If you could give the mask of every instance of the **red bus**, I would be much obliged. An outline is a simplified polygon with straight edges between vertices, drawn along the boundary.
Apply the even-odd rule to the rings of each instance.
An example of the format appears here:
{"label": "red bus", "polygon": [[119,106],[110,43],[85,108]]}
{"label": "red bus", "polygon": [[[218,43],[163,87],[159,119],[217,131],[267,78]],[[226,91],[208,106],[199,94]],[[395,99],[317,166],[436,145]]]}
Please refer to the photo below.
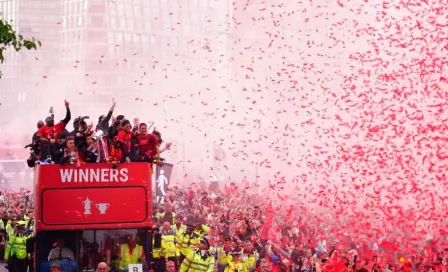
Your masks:
{"label": "red bus", "polygon": [[[66,258],[73,267],[63,269],[73,271],[95,271],[96,266],[99,262],[104,261],[110,264],[112,271],[124,270],[120,263],[120,247],[128,242],[132,238],[136,244],[141,246],[147,261],[149,260],[152,220],[151,164],[145,163],[124,163],[113,169],[112,164],[84,164],[78,167],[71,165],[36,165],[34,182],[35,190],[35,272],[49,272],[51,264]],[[65,248],[60,255],[59,247]]]}

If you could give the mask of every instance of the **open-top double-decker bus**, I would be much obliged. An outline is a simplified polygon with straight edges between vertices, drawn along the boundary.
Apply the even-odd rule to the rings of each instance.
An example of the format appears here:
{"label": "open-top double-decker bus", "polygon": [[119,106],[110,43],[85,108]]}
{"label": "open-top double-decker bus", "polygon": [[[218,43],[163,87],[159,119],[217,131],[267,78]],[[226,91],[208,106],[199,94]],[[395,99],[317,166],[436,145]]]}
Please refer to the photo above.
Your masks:
{"label": "open-top double-decker bus", "polygon": [[[110,164],[84,164],[80,166],[68,165],[37,165],[35,171],[35,268],[37,272],[48,272],[53,263],[58,262],[64,266],[63,271],[95,271],[96,265],[102,261],[109,263],[112,271],[119,271],[128,270],[126,263],[119,254],[123,255],[123,246],[131,241],[141,246],[143,269],[149,263],[152,220],[151,164],[145,163],[124,163],[115,168]],[[52,251],[58,243],[63,248],[62,253],[58,254],[61,250],[57,248]]]}

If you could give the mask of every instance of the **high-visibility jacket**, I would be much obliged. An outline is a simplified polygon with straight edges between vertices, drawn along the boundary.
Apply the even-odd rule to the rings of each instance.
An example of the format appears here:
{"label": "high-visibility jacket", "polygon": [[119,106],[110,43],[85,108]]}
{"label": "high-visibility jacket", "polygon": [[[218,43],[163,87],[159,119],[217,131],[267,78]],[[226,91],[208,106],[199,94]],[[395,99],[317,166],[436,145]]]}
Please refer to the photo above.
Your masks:
{"label": "high-visibility jacket", "polygon": [[27,258],[28,255],[26,249],[26,242],[30,237],[29,235],[25,235],[15,234],[17,235],[12,235],[9,240],[6,248],[4,257],[5,259],[9,259],[10,257],[15,256],[19,259],[23,259]]}
{"label": "high-visibility jacket", "polygon": [[259,258],[259,254],[256,252],[255,252],[251,254],[243,254],[241,258],[242,258],[243,262],[246,264],[248,271],[253,272],[256,268],[256,264]]}
{"label": "high-visibility jacket", "polygon": [[209,253],[207,253],[203,258],[201,255],[201,251],[199,250],[197,251],[193,251],[190,255],[186,257],[182,263],[180,268],[180,272],[213,272],[214,270],[214,264],[215,260],[213,256]]}
{"label": "high-visibility jacket", "polygon": [[202,239],[203,238],[210,232],[210,228],[207,226],[202,224],[201,226],[201,230],[199,230],[195,229],[194,232],[196,234]]}
{"label": "high-visibility jacket", "polygon": [[240,260],[237,262],[233,262],[233,261],[229,263],[227,267],[226,267],[224,271],[227,272],[247,272],[248,270],[248,269],[245,263]]}
{"label": "high-visibility jacket", "polygon": [[183,235],[179,237],[177,241],[177,245],[176,245],[182,255],[186,256],[190,255],[193,251],[195,251],[200,242],[201,238],[196,235],[197,234],[192,233],[191,236],[186,233],[183,234]]}
{"label": "high-visibility jacket", "polygon": [[231,255],[229,255],[230,249],[227,251],[224,250],[223,247],[219,247],[217,250],[217,256],[218,264],[222,266],[227,266],[231,260]]}
{"label": "high-visibility jacket", "polygon": [[7,224],[5,229],[8,236],[9,237],[13,236],[14,232],[14,227],[12,225],[12,221],[10,220],[8,220]]}
{"label": "high-visibility jacket", "polygon": [[164,245],[162,240],[161,248],[155,248],[154,245],[154,241],[155,241],[153,238],[153,250],[152,254],[153,258],[165,258],[166,256],[166,247],[165,249]]}
{"label": "high-visibility jacket", "polygon": [[0,229],[6,230],[5,229],[5,225],[3,221],[3,220],[0,219]]}
{"label": "high-visibility jacket", "polygon": [[166,258],[175,257],[179,256],[179,250],[176,246],[175,241],[176,243],[176,239],[175,235],[171,234],[169,235],[162,235],[162,247],[165,248],[165,256]]}
{"label": "high-visibility jacket", "polygon": [[[163,219],[165,215],[165,212],[163,213],[157,213],[155,217],[156,217],[160,220],[164,220]],[[168,222],[171,224],[175,224],[175,221],[176,213],[172,212],[172,222]],[[159,220],[160,224],[162,224],[165,222],[160,222]]]}
{"label": "high-visibility jacket", "polygon": [[139,245],[136,245],[131,255],[130,253],[129,244],[121,244],[120,247],[120,256],[121,260],[120,261],[119,270],[128,270],[128,265],[131,264],[140,264],[141,262],[141,257],[143,253],[143,247]]}
{"label": "high-visibility jacket", "polygon": [[176,225],[173,225],[172,228],[174,233],[177,239],[178,238],[184,233],[185,233],[186,229],[186,226],[185,225],[181,225],[178,229]]}

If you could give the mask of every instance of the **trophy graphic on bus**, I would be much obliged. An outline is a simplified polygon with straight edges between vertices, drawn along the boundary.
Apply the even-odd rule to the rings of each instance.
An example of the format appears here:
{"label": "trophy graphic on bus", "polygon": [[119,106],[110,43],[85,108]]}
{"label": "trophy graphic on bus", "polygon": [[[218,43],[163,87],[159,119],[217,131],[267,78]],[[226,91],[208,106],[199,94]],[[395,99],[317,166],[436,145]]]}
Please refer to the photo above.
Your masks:
{"label": "trophy graphic on bus", "polygon": [[91,215],[91,207],[92,201],[90,201],[88,197],[83,201],[82,202],[83,206],[84,204],[84,215]]}
{"label": "trophy graphic on bus", "polygon": [[110,207],[110,204],[108,203],[100,203],[96,204],[96,206],[100,212],[100,214],[106,214],[106,210]]}

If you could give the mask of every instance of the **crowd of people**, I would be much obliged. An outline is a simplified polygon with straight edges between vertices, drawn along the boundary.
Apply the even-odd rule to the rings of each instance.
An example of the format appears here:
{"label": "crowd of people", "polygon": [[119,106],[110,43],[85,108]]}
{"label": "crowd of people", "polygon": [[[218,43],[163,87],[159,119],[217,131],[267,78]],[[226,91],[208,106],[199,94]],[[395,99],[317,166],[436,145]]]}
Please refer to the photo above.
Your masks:
{"label": "crowd of people", "polygon": [[[412,241],[404,235],[355,234],[340,229],[328,219],[318,218],[315,214],[304,212],[308,207],[298,205],[287,208],[272,202],[269,198],[249,191],[233,183],[223,190],[191,184],[170,185],[165,198],[165,203],[154,205],[154,235],[151,267],[157,272],[172,271],[190,272],[203,271],[235,272],[240,271],[293,271],[448,271],[448,245],[433,238]],[[151,126],[134,119],[132,124],[122,115],[112,117],[115,107],[114,101],[107,115],[100,116],[96,125],[87,123],[88,116],[75,117],[71,133],[67,129],[71,116],[69,103],[65,101],[66,117],[55,125],[53,112],[43,121],[38,121],[38,130],[34,134],[28,166],[33,167],[37,164],[73,164],[106,162],[115,165],[126,162],[138,162],[159,163],[161,153],[170,148],[170,143],[163,144],[161,134],[155,129],[150,133]],[[33,227],[33,211],[32,194],[28,189],[15,192],[3,190],[0,196],[0,203],[3,219],[0,223],[3,257],[8,260],[12,249],[7,245],[13,236],[31,234]],[[106,257],[98,266],[97,271],[105,271],[115,268]],[[147,268],[148,264],[142,257],[133,260]],[[132,257],[125,264],[132,263]]]}
{"label": "crowd of people", "polygon": [[[398,234],[386,236],[354,234],[340,229],[330,221],[325,222],[323,218],[317,219],[315,215],[304,212],[306,207],[293,207],[286,209],[281,205],[274,208],[274,204],[262,196],[241,191],[239,187],[233,183],[223,191],[192,186],[185,188],[178,186],[171,187],[167,196],[168,202],[158,208],[155,214],[156,228],[161,230],[162,242],[165,236],[174,235],[178,251],[180,271],[218,271],[222,272],[237,271],[388,271],[448,271],[448,248],[445,243],[432,237],[416,240],[412,237]],[[195,253],[201,255],[205,248],[209,249],[207,253],[215,259],[214,270],[190,270],[186,269]],[[169,248],[161,243],[161,251],[166,250],[166,259],[175,262]],[[194,261],[205,266],[207,259],[203,257]],[[189,241],[189,246],[185,246],[185,240]],[[156,257],[155,262],[157,269],[158,261]],[[162,267],[159,271],[166,271]]]}
{"label": "crowd of people", "polygon": [[143,162],[158,163],[161,161],[160,154],[166,150],[170,149],[171,143],[167,143],[162,147],[163,139],[162,141],[161,133],[154,128],[151,134],[149,131],[148,124],[139,122],[138,118],[133,120],[133,124],[122,115],[118,115],[116,118],[112,116],[116,105],[115,100],[107,115],[101,115],[95,127],[93,123],[87,124],[88,116],[78,116],[73,122],[73,129],[70,133],[67,126],[72,118],[69,103],[65,101],[66,115],[64,119],[55,124],[54,118],[53,109],[49,109],[51,114],[44,121],[38,121],[37,126],[38,130],[33,135],[32,142],[29,146],[31,149],[31,155],[27,161],[29,166],[33,167],[37,164],[49,163],[54,164],[71,164],[78,165],[82,163],[113,163],[116,167],[119,163],[128,162]]}

